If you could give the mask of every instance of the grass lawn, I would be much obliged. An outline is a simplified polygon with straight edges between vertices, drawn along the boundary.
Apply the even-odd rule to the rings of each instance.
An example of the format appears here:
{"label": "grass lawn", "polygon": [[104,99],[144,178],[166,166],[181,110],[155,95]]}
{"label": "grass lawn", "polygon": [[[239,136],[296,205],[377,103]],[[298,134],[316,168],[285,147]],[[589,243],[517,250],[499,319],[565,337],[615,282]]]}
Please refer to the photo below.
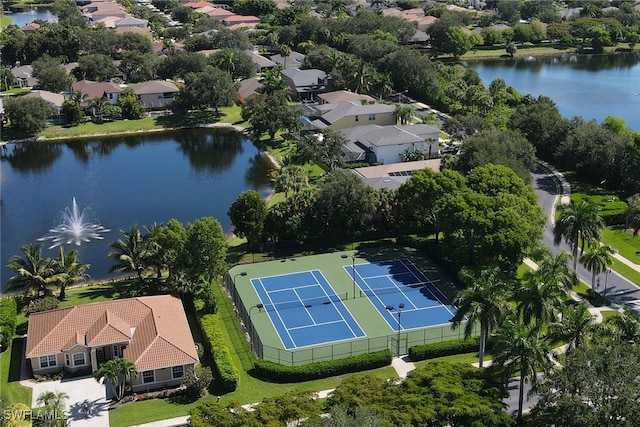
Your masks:
{"label": "grass lawn", "polygon": [[29,93],[31,89],[27,87],[28,88],[13,88],[7,91],[1,92],[0,91],[0,96],[12,96],[21,95]]}
{"label": "grass lawn", "polygon": [[0,25],[3,29],[4,28],[9,25],[12,24],[12,18],[6,15],[2,15],[1,17],[0,15]]}
{"label": "grass lawn", "polygon": [[23,403],[31,408],[32,389],[19,384],[23,346],[24,342],[24,338],[15,338],[10,348],[0,355],[0,392],[6,395],[9,403]]}
{"label": "grass lawn", "polygon": [[618,317],[620,316],[620,312],[616,310],[602,310],[601,313],[603,317],[603,321],[607,321],[608,319]]}
{"label": "grass lawn", "polygon": [[[532,45],[530,44],[520,45],[518,43],[515,58],[531,56],[555,56],[564,54],[577,52],[577,48],[563,48],[558,46],[554,46],[550,44],[540,45]],[[497,47],[490,49],[477,49],[469,51],[460,57],[462,61],[468,60],[493,59],[508,58],[509,56],[504,47]],[[620,43],[615,46],[606,47],[603,52],[607,54],[615,53],[619,49],[626,51],[628,50],[628,44],[624,43]]]}
{"label": "grass lawn", "polygon": [[629,267],[625,264],[615,259],[614,258],[611,267],[612,269],[634,283],[640,287],[640,273],[633,269]]}
{"label": "grass lawn", "polygon": [[603,231],[603,235],[602,242],[615,248],[619,254],[637,264],[640,264],[640,235],[634,237],[631,231],[625,231],[621,228],[606,227]]}
{"label": "grass lawn", "polygon": [[[430,359],[425,360],[414,363],[417,369],[421,367],[428,363],[436,361],[444,361],[452,363],[464,363],[469,364],[478,363],[478,352],[474,352],[470,353],[466,353],[453,355]],[[492,354],[485,352],[484,362],[492,360]]]}

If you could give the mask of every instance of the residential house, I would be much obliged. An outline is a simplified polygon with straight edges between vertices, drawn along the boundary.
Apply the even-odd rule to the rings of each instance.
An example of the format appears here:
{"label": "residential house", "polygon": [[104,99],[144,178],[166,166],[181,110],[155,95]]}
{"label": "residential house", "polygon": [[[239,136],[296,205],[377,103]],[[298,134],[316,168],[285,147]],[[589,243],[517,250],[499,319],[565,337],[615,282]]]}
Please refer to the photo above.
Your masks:
{"label": "residential house", "polygon": [[296,68],[287,68],[280,71],[281,76],[287,85],[291,88],[292,92],[297,99],[303,101],[313,101],[318,94],[332,90],[333,84],[328,74],[322,70],[312,69],[301,70]]}
{"label": "residential house", "polygon": [[261,82],[257,78],[253,77],[251,78],[245,79],[241,81],[238,91],[238,100],[243,103],[245,99],[254,94],[260,93],[263,86]]}
{"label": "residential house", "polygon": [[256,73],[261,73],[265,70],[272,69],[278,66],[276,63],[265,57],[252,50],[244,50],[250,57],[252,61],[256,67]]}
{"label": "residential house", "polygon": [[291,51],[289,55],[285,57],[280,54],[273,55],[270,57],[271,61],[275,62],[275,63],[283,66],[283,68],[299,68],[301,67],[305,57],[305,55],[294,51]]}
{"label": "residential house", "polygon": [[340,90],[338,91],[328,92],[320,94],[317,97],[319,104],[337,104],[343,102],[356,102],[372,104],[376,101],[374,98],[368,95],[359,94],[346,90]]}
{"label": "residential house", "polygon": [[115,29],[122,28],[146,28],[148,25],[148,21],[144,19],[139,19],[132,16],[128,16],[126,17],[115,21]]}
{"label": "residential house", "polygon": [[32,34],[34,32],[42,26],[36,22],[31,22],[19,28],[26,35]]}
{"label": "residential house", "polygon": [[116,105],[118,102],[118,98],[121,88],[118,84],[110,82],[96,82],[88,80],[83,80],[72,83],[72,92],[80,91],[83,95],[83,101],[81,105],[86,108],[92,99],[97,98],[104,97],[109,104]]}
{"label": "residential house", "polygon": [[65,100],[64,95],[44,90],[32,90],[27,94],[23,96],[26,98],[39,98],[44,100],[54,109],[54,113],[49,116],[49,120],[53,122],[60,122],[62,115],[62,106]]}
{"label": "residential house", "polygon": [[396,190],[410,178],[416,171],[428,168],[436,172],[440,171],[441,159],[426,160],[380,165],[352,169],[352,172],[362,179],[364,183],[376,189],[386,188],[392,190]]}
{"label": "residential house", "polygon": [[229,16],[223,19],[222,18],[222,23],[227,27],[235,26],[240,25],[244,25],[247,27],[252,28],[256,25],[260,23],[260,18],[253,16],[235,15],[233,16]]}
{"label": "residential house", "polygon": [[327,128],[336,129],[344,129],[359,126],[374,125],[387,126],[396,124],[395,105],[385,104],[363,104],[359,102],[341,102],[343,103],[331,104],[313,105],[305,106],[304,110],[303,129],[310,130],[319,130]]}
{"label": "residential house", "polygon": [[350,143],[342,149],[347,161],[366,161],[371,163],[376,162],[386,164],[402,162],[401,155],[408,150],[419,150],[427,158],[438,157],[439,128],[429,125],[419,124],[417,125],[394,125],[388,126],[372,125],[358,126],[341,130]]}
{"label": "residential house", "polygon": [[173,82],[158,80],[156,80],[128,85],[130,88],[134,90],[140,102],[146,110],[159,110],[169,108],[173,102],[175,94],[180,90]]}
{"label": "residential house", "polygon": [[159,295],[88,304],[35,313],[29,317],[26,347],[26,358],[30,361],[34,376],[63,371],[72,372],[96,372],[101,364],[115,357],[122,357],[134,363],[140,375],[130,381],[133,392],[145,392],[149,390],[179,386],[188,369],[192,369],[199,361],[195,346],[181,301],[171,295]]}
{"label": "residential house", "polygon": [[24,65],[12,68],[11,67],[10,71],[13,75],[19,87],[33,87],[38,84],[38,80],[32,76],[33,72],[33,69],[31,65]]}
{"label": "residential house", "polygon": [[219,21],[221,21],[229,17],[236,16],[238,16],[237,15],[229,10],[223,8],[217,7],[213,9],[206,12],[205,14],[209,17],[213,18]]}

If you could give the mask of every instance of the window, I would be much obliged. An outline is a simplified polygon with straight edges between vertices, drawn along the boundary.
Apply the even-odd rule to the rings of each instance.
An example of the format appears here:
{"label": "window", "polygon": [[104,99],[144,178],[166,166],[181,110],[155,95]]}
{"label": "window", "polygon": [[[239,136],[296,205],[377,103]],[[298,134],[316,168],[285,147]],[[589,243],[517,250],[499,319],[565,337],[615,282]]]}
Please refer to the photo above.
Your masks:
{"label": "window", "polygon": [[142,374],[143,383],[151,383],[155,382],[155,378],[154,371],[150,370],[152,371],[144,371]]}
{"label": "window", "polygon": [[354,117],[355,121],[358,122],[359,120],[359,116],[357,115],[355,116]]}
{"label": "window", "polygon": [[111,93],[109,93],[108,96],[109,99],[113,99],[113,94]]}
{"label": "window", "polygon": [[176,379],[177,378],[182,378],[184,375],[184,366],[176,366],[172,367],[172,378]]}
{"label": "window", "polygon": [[49,355],[47,356],[41,356],[40,359],[40,367],[43,368],[49,367],[53,367],[57,366],[57,362],[56,357],[55,355]]}
{"label": "window", "polygon": [[67,366],[70,366],[70,358],[68,354],[65,354],[65,362]]}
{"label": "window", "polygon": [[167,93],[163,93],[163,97],[166,99],[173,99],[173,93],[171,92],[165,92]]}
{"label": "window", "polygon": [[371,121],[375,121],[376,119],[376,115],[374,114],[369,114],[368,119]]}
{"label": "window", "polygon": [[85,365],[85,354],[83,353],[77,353],[73,354],[73,360],[74,366],[80,366]]}
{"label": "window", "polygon": [[119,354],[118,346],[114,345],[113,348],[113,356],[118,358]]}

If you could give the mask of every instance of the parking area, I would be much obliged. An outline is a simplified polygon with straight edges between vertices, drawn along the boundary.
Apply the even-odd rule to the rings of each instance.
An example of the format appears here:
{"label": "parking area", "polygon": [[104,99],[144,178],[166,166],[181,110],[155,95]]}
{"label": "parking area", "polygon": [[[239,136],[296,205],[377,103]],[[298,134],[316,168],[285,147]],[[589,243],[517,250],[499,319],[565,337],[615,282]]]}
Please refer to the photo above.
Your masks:
{"label": "parking area", "polygon": [[69,378],[56,381],[49,381],[33,384],[32,407],[38,407],[37,398],[44,392],[65,392],[69,397],[65,402],[65,411],[68,416],[69,427],[109,427],[108,401],[106,397],[106,390],[104,385],[97,382],[91,375],[87,377]]}

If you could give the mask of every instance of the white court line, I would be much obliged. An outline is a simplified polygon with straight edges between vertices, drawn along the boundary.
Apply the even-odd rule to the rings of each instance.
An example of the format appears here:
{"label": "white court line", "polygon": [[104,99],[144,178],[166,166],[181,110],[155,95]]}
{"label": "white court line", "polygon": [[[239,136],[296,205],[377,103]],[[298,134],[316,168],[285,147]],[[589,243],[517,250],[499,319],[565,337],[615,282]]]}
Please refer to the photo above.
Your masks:
{"label": "white court line", "polygon": [[[292,337],[289,333],[289,331],[286,326],[286,324],[280,315],[279,311],[276,307],[268,292],[265,288],[261,278],[257,279],[265,292],[267,297],[271,303],[272,306],[276,314],[280,320],[284,329],[291,340],[292,344],[296,345],[295,344],[295,342]],[[282,344],[285,348],[287,347],[282,341],[282,339],[280,339]],[[277,332],[277,329],[274,324],[274,328]],[[277,335],[281,335],[278,332]]]}
{"label": "white court line", "polygon": [[[353,337],[357,336],[353,330],[340,311],[336,309],[336,310],[342,319],[342,323],[343,321],[347,326],[351,332]],[[325,294],[329,299],[330,302],[332,300],[331,299],[327,293],[326,289],[324,289],[324,286],[318,281],[318,284],[324,292]],[[318,279],[317,278],[313,272],[312,273],[316,279],[317,281]],[[335,295],[338,299],[339,299],[339,295]],[[335,323],[333,322],[324,322],[327,323]],[[322,274],[319,270],[318,273]]]}
{"label": "white court line", "polygon": [[[293,291],[296,295],[303,308],[304,308],[307,313],[308,316],[312,321],[315,326],[317,324],[308,309],[306,305],[300,296],[297,291],[297,288],[292,288]],[[288,328],[286,329],[290,330],[293,328]]]}
{"label": "white court line", "polygon": [[324,325],[333,324],[344,323],[344,322],[340,320],[335,320],[337,321],[334,321],[322,323],[315,325],[309,325],[305,326],[295,327],[290,328],[290,330],[298,330],[308,328],[319,325]]}
{"label": "white court line", "polygon": [[[408,269],[406,266],[406,262],[412,266],[424,276],[434,288],[436,288],[443,298],[446,298],[440,289],[422,273],[420,269],[408,259],[403,259],[405,260],[400,260],[403,265]],[[443,301],[428,288],[426,288],[438,301],[452,316],[456,315],[449,309],[448,305]],[[419,280],[419,278],[410,269],[409,271],[415,278]]]}

